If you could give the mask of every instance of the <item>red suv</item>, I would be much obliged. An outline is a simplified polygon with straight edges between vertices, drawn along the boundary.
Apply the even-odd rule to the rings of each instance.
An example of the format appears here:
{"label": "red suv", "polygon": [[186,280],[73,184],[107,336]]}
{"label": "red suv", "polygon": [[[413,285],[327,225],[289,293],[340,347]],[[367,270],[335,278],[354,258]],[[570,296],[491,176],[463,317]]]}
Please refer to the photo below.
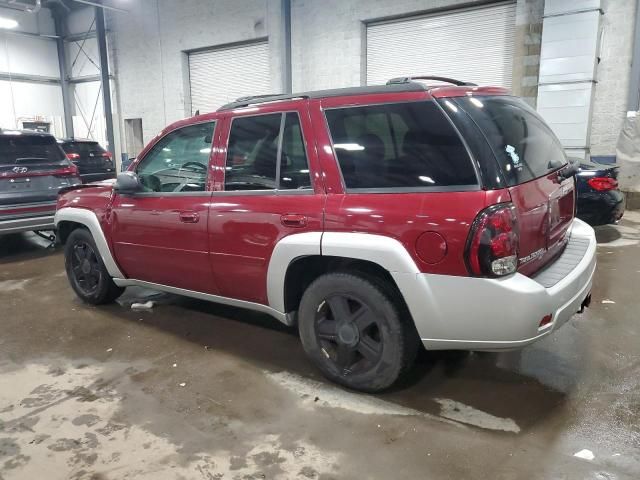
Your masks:
{"label": "red suv", "polygon": [[73,289],[86,302],[97,304],[113,301],[126,286],[136,285],[265,312],[288,325],[297,325],[305,351],[327,377],[350,388],[373,392],[390,386],[411,364],[421,342],[427,349],[503,350],[523,347],[549,334],[589,303],[597,246],[592,228],[575,218],[574,174],[556,137],[533,109],[501,88],[479,87],[450,79],[453,86],[428,86],[423,81],[438,77],[392,79],[387,85],[320,91],[292,95],[242,98],[211,113],[176,122],[154,139],[114,184],[72,186],[59,196],[56,224],[65,247],[66,269]]}

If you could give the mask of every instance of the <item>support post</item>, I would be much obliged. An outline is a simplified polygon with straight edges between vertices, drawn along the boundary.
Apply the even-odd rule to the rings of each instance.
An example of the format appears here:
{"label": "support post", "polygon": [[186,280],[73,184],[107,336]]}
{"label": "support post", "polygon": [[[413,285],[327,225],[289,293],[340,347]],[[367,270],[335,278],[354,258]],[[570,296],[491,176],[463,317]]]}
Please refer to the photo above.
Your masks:
{"label": "support post", "polygon": [[95,7],[97,39],[98,44],[103,101],[104,109],[105,121],[107,133],[108,149],[115,160],[115,146],[112,107],[108,58],[104,12],[103,8]]}
{"label": "support post", "polygon": [[284,93],[292,93],[292,68],[291,45],[291,0],[282,0],[283,35],[284,40],[283,59],[283,81]]}
{"label": "support post", "polygon": [[65,128],[65,135],[69,138],[74,137],[73,116],[73,108],[70,85],[68,80],[70,76],[68,70],[68,66],[66,54],[66,46],[63,38],[66,31],[64,27],[64,20],[63,15],[58,9],[54,9],[53,12],[55,29],[58,59],[60,75],[60,82],[63,104]]}
{"label": "support post", "polygon": [[638,111],[640,108],[640,0],[636,0],[636,5],[633,48],[631,72],[629,88],[628,104],[627,111]]}

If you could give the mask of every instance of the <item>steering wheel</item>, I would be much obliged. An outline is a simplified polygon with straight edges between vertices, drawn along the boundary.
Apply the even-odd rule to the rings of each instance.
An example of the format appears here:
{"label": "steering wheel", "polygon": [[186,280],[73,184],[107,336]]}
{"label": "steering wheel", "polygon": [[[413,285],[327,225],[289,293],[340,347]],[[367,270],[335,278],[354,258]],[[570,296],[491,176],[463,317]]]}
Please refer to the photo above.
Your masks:
{"label": "steering wheel", "polygon": [[207,166],[197,162],[189,161],[191,162],[186,162],[186,163],[180,166],[180,170],[181,170],[186,167],[194,167],[199,168],[206,172],[207,170]]}

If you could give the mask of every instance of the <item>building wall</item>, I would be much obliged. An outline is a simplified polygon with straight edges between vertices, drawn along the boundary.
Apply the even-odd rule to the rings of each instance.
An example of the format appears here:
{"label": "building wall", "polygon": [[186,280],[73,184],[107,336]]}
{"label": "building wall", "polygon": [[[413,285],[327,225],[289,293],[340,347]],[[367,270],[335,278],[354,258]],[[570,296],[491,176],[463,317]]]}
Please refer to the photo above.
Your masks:
{"label": "building wall", "polygon": [[[452,0],[397,0],[393,2],[386,0],[326,0],[321,2],[314,0],[292,0],[292,72],[293,90],[297,91],[362,85],[365,60],[365,22],[397,16],[408,16],[435,10],[487,3],[486,1]],[[540,29],[543,0],[518,0],[517,16],[518,38],[519,43],[514,60],[514,90],[535,99],[535,93],[522,87],[537,85],[537,62],[539,58]]]}
{"label": "building wall", "polygon": [[130,13],[109,12],[107,17],[112,63],[112,73],[116,76],[117,104],[121,121],[117,127],[123,135],[124,118],[142,118],[144,139],[146,143],[169,123],[189,115],[189,100],[187,51],[268,37],[272,61],[271,69],[274,92],[282,91],[281,58],[282,46],[280,0],[231,0],[178,2],[171,0],[140,0],[126,5]]}
{"label": "building wall", "polygon": [[[37,119],[50,122],[54,133],[62,134],[64,115],[60,85],[26,82],[14,79],[0,80],[0,128],[20,128],[23,121]],[[59,78],[59,71],[56,42],[51,38],[24,36],[0,30],[0,73],[7,75],[16,74],[29,75],[53,78]],[[2,9],[2,16],[15,19],[19,24],[15,31],[46,35],[55,34],[54,24],[50,10],[42,8],[38,13],[33,14],[6,9]]]}
{"label": "building wall", "polygon": [[602,35],[600,53],[600,62],[597,67],[597,81],[593,108],[591,130],[591,155],[615,155],[615,148],[626,114],[631,66],[636,0],[603,0]]}

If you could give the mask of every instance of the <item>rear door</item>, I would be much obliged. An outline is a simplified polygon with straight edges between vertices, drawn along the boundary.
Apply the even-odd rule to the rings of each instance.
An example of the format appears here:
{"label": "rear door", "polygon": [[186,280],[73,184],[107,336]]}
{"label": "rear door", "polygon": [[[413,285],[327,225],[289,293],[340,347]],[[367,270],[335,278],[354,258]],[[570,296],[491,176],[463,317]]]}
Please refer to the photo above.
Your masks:
{"label": "rear door", "polygon": [[[541,117],[522,100],[508,96],[467,96],[443,102],[446,110],[451,110],[450,106],[454,103],[471,117],[484,134],[498,162],[502,175],[501,181],[505,183],[517,208],[520,233],[519,271],[524,274],[532,274],[556,256],[567,242],[567,231],[574,217],[575,201],[575,187],[573,178],[563,179],[557,174],[567,163],[563,148],[556,137]],[[484,157],[481,161],[494,161]]]}
{"label": "rear door", "polygon": [[20,205],[44,203],[55,203],[58,191],[62,188],[73,184],[78,183],[75,169],[67,159],[53,136],[28,133],[15,132],[0,134],[0,206]]}
{"label": "rear door", "polygon": [[291,234],[322,231],[323,211],[325,198],[319,175],[313,176],[309,172],[318,172],[315,144],[306,108],[298,102],[295,107],[283,112],[267,106],[262,114],[240,114],[228,119],[222,143],[228,147],[221,150],[217,171],[225,173],[218,179],[218,191],[212,195],[209,222],[211,265],[222,296],[267,304],[267,272],[272,253],[279,240]]}

